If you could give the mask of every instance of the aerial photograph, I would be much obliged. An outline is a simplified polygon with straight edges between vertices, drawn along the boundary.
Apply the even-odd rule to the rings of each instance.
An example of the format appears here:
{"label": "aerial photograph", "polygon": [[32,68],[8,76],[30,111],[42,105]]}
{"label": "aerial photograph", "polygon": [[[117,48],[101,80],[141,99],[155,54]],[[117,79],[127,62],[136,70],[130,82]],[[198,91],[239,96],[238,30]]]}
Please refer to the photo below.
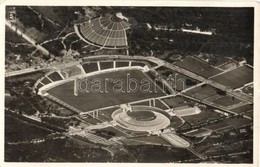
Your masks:
{"label": "aerial photograph", "polygon": [[253,164],[254,146],[254,82],[253,77],[254,65],[254,7],[192,7],[136,6],[15,6],[7,5],[5,9],[5,37],[4,46],[5,50],[4,140],[4,162],[45,162],[128,163],[186,163]]}

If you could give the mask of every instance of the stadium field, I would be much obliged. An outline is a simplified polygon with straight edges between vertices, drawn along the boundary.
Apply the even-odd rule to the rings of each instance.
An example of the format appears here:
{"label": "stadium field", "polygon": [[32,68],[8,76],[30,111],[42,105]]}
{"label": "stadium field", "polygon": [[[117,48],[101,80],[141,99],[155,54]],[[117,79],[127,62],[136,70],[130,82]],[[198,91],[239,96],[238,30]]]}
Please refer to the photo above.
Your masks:
{"label": "stadium field", "polygon": [[174,63],[174,65],[178,66],[187,70],[193,72],[198,75],[202,76],[206,78],[208,78],[221,72],[223,72],[222,71],[218,69],[211,66],[207,63],[199,60],[193,57],[185,57],[184,60]]}
{"label": "stadium field", "polygon": [[248,83],[253,82],[253,69],[249,67],[245,66],[242,66],[235,69],[222,74],[214,77],[211,79],[213,80],[216,82],[217,82],[226,86],[228,86],[234,89],[237,88],[241,87]]}
{"label": "stadium field", "polygon": [[[54,87],[47,91],[47,93],[76,108],[81,111],[89,111],[95,109],[131,102],[154,97],[159,97],[165,95],[144,73],[138,70],[124,70],[122,71],[117,71],[106,73],[99,74],[85,78],[84,78],[87,83],[87,85],[82,84],[82,91],[79,90],[78,96],[74,96],[74,81],[70,81],[61,85]],[[137,81],[137,87],[136,91],[131,91],[127,92],[127,85],[130,86],[129,81],[127,84],[127,76],[129,76],[128,82],[131,78]],[[140,90],[141,86],[141,81],[144,79],[149,81],[151,88],[150,87],[151,92],[144,92]],[[122,82],[120,87],[117,86],[119,82],[109,82],[112,80],[114,81],[120,79]],[[124,92],[116,92],[115,87],[117,90],[121,87]],[[95,84],[91,84],[94,80],[98,80],[101,82],[94,82]],[[109,79],[108,80],[105,85],[105,79]],[[99,87],[96,84],[98,83]]]}

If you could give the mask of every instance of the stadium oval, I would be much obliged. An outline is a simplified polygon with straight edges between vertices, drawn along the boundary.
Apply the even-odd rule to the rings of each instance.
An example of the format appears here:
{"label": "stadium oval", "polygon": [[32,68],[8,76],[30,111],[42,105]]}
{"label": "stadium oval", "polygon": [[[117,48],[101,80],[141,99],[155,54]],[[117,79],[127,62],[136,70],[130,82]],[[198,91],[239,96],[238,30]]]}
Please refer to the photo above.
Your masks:
{"label": "stadium oval", "polygon": [[113,119],[114,123],[123,128],[128,130],[135,131],[152,131],[164,129],[168,126],[169,126],[170,122],[169,116],[162,110],[156,107],[155,107],[139,105],[137,106],[132,106],[125,108],[124,107],[119,109],[114,112],[111,116]]}

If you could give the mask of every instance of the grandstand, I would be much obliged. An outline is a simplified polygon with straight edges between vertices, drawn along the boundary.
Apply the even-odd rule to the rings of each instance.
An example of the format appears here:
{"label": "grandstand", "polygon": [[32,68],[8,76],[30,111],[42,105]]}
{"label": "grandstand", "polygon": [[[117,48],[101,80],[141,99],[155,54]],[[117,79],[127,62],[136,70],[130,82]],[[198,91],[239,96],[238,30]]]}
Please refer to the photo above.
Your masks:
{"label": "grandstand", "polygon": [[39,89],[45,85],[47,85],[54,82],[58,81],[63,80],[63,76],[58,72],[56,71],[52,71],[48,73],[37,81],[34,86],[35,88]]}
{"label": "grandstand", "polygon": [[97,62],[89,62],[82,64],[83,70],[84,68],[85,73],[90,73],[96,71],[98,71],[98,67]]}
{"label": "grandstand", "polygon": [[108,62],[110,61],[106,62],[100,62],[100,66],[101,70],[108,69],[110,69],[114,67],[113,64],[113,62],[112,61]]}
{"label": "grandstand", "polygon": [[146,62],[142,61],[137,62],[137,61],[126,60],[122,61],[123,60],[111,61],[104,61],[100,60],[102,61],[90,62],[86,62],[82,63],[82,66],[86,74],[89,73],[97,71],[109,69],[116,68],[133,67],[143,67],[147,66],[150,67],[150,64]]}
{"label": "grandstand", "polygon": [[77,34],[81,39],[87,43],[92,45],[95,46],[108,49],[119,49],[126,48],[128,44],[127,41],[126,30],[130,28],[130,23],[128,23],[128,19],[122,16],[122,13],[121,15],[117,14],[116,15],[106,14],[104,17],[102,16],[93,19],[88,21],[81,24],[75,25],[75,30]]}
{"label": "grandstand", "polygon": [[202,111],[197,107],[196,106],[194,107],[183,106],[181,107],[174,108],[174,112],[176,115],[181,117],[186,116],[197,114],[198,114]]}
{"label": "grandstand", "polygon": [[62,69],[62,72],[68,73],[66,74],[70,77],[75,76],[82,74],[81,68],[80,68],[76,66],[73,66],[69,67]]}
{"label": "grandstand", "polygon": [[116,61],[116,67],[129,67],[129,61]]}
{"label": "grandstand", "polygon": [[190,145],[190,143],[185,140],[174,133],[172,132],[166,132],[168,133],[163,133],[162,132],[161,137],[170,143],[174,146],[181,148],[188,148]]}

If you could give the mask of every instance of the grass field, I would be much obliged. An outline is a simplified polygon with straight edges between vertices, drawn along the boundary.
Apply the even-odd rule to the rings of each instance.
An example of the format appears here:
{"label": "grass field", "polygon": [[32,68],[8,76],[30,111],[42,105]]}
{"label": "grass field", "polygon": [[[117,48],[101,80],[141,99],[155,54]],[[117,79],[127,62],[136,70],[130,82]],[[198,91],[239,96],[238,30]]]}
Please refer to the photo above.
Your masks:
{"label": "grass field", "polygon": [[103,110],[100,110],[99,114],[99,118],[103,119],[101,120],[112,121],[113,120],[111,116],[112,113],[118,109],[120,108],[118,107],[114,107],[112,108],[107,109]]}
{"label": "grass field", "polygon": [[237,65],[235,62],[230,62],[228,63],[223,65],[218,68],[220,68],[224,70],[226,70]]}
{"label": "grass field", "polygon": [[143,121],[149,121],[155,119],[156,117],[154,113],[150,111],[134,111],[130,112],[127,112],[127,115],[136,120]]}
{"label": "grass field", "polygon": [[232,111],[239,114],[242,113],[247,112],[251,110],[253,110],[253,105],[249,104],[243,106],[230,110]]}
{"label": "grass field", "polygon": [[89,91],[90,92],[79,91],[78,96],[74,96],[74,81],[70,81],[59,86],[53,88],[47,91],[51,95],[78,109],[82,111],[89,111],[94,109],[121,104],[153,97],[159,97],[165,95],[160,89],[155,88],[155,84],[151,84],[151,90],[156,89],[158,91],[147,92],[143,92],[139,89],[135,92],[126,92],[127,85],[127,74],[129,74],[131,78],[135,79],[140,83],[142,79],[147,78],[141,71],[137,70],[125,70],[123,71],[119,71],[107,73],[97,75],[86,78],[88,81],[92,81],[95,79],[100,79],[101,81],[107,79],[112,79],[114,80],[119,78],[123,80],[123,89],[125,92],[115,92],[114,89],[115,83],[111,82],[107,82],[107,84],[101,84],[101,90],[103,90],[103,93],[99,92]]}
{"label": "grass field", "polygon": [[228,95],[224,96],[218,95],[214,95],[216,96],[211,97],[206,100],[207,101],[214,103],[218,105],[224,106],[226,107],[234,105],[239,103],[243,103],[245,102],[239,99]]}
{"label": "grass field", "polygon": [[216,89],[217,91],[217,89],[209,85],[203,85],[205,86],[200,86],[190,90],[183,94],[185,94],[191,96],[198,99],[202,100],[206,98],[210,97],[217,94]]}
{"label": "grass field", "polygon": [[244,113],[243,115],[253,118],[253,112],[252,111],[250,112]]}
{"label": "grass field", "polygon": [[222,116],[222,115],[213,111],[205,110],[203,108],[199,114],[192,115],[190,116],[186,116],[182,117],[184,120],[192,125],[196,125],[197,124],[206,122],[212,120],[218,119],[224,116]]}
{"label": "grass field", "polygon": [[175,96],[177,97],[172,97],[161,99],[171,108],[179,107],[181,106],[185,106],[189,104],[194,104],[194,102],[188,99],[186,99],[180,96]]}
{"label": "grass field", "polygon": [[245,118],[229,118],[231,119],[226,119],[222,121],[215,123],[206,127],[207,128],[213,130],[220,131],[230,127],[232,127],[236,129],[240,128],[240,127],[248,125],[253,123],[253,121]]}
{"label": "grass field", "polygon": [[242,92],[247,93],[245,94],[253,95],[254,91],[254,89],[252,85],[251,85],[244,87],[242,90]]}
{"label": "grass field", "polygon": [[220,70],[215,68],[211,66],[205,62],[204,62],[192,57],[185,57],[183,61],[179,61],[173,64],[175,65],[185,69],[194,73],[202,76],[206,78],[210,77],[211,76],[215,75],[221,72]]}
{"label": "grass field", "polygon": [[181,124],[182,126],[182,122],[183,123],[181,119],[176,116],[172,116],[174,117],[171,117],[170,122],[171,120],[169,127],[175,128],[175,129],[179,127]]}
{"label": "grass field", "polygon": [[94,131],[99,132],[110,132],[114,133],[114,136],[127,136],[127,134],[126,134],[121,131],[116,129],[117,128],[111,127],[105,127],[107,128],[97,129],[93,129]]}
{"label": "grass field", "polygon": [[253,82],[253,69],[249,67],[245,66],[242,66],[235,69],[222,74],[212,78],[215,82],[217,82],[226,86],[228,86],[234,89],[237,88],[241,87],[246,84],[252,82]]}
{"label": "grass field", "polygon": [[[182,91],[184,89],[191,87],[192,85],[187,84],[187,80],[189,80],[194,83],[192,84],[195,85],[199,83],[200,82],[187,76],[183,75],[163,66],[155,70],[157,71],[163,75],[164,77],[168,78],[170,74],[171,76],[172,74],[172,79],[177,80],[176,83],[177,92],[178,91]],[[175,81],[169,81],[169,82],[175,90]],[[184,85],[183,87],[183,83],[184,81]]]}
{"label": "grass field", "polygon": [[155,102],[155,106],[161,109],[165,110],[169,109],[166,105],[161,102],[160,100],[156,99]]}
{"label": "grass field", "polygon": [[141,137],[131,138],[131,140],[139,141],[147,144],[152,144],[165,145],[170,146],[170,144],[166,141],[158,136],[143,136],[145,137]]}

